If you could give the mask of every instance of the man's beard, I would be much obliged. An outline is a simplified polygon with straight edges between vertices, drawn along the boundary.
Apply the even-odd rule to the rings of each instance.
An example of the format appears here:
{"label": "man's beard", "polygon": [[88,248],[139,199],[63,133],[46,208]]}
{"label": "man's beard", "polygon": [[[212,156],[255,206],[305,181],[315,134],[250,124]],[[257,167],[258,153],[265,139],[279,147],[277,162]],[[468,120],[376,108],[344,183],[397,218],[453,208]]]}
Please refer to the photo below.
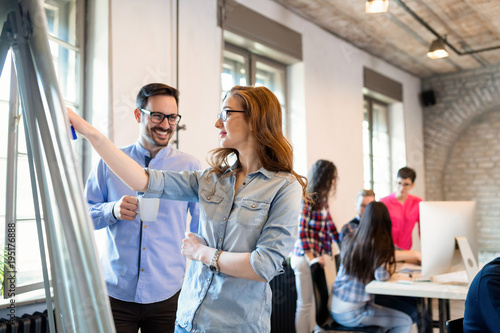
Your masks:
{"label": "man's beard", "polygon": [[[160,147],[164,147],[168,146],[170,139],[172,138],[173,132],[170,128],[166,130],[156,127],[157,128],[153,128],[150,130],[150,134],[149,136],[151,140],[156,146]],[[164,139],[158,139],[157,137],[158,133],[156,133],[156,130],[167,133],[168,137]]]}

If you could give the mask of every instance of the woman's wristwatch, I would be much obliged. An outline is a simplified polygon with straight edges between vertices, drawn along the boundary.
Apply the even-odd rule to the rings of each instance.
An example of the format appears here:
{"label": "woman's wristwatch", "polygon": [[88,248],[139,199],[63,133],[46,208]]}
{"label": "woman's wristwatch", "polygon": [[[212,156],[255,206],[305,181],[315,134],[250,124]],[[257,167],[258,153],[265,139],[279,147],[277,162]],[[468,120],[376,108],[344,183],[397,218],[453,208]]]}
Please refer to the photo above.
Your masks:
{"label": "woman's wristwatch", "polygon": [[222,251],[221,249],[216,249],[212,258],[209,264],[209,267],[211,271],[215,273],[219,273],[219,270],[218,259]]}

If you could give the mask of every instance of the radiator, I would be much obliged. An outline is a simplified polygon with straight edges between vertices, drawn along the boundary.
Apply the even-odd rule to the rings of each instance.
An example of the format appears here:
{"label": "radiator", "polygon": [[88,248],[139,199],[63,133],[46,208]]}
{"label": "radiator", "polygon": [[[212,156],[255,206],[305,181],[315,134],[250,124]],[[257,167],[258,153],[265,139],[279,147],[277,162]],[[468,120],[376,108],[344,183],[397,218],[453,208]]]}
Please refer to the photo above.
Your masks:
{"label": "radiator", "polygon": [[12,320],[4,319],[0,319],[0,333],[50,333],[49,327],[47,310],[42,313],[40,312],[36,312],[32,314],[25,314],[21,317],[17,317]]}
{"label": "radiator", "polygon": [[275,277],[270,283],[272,291],[272,303],[271,326],[271,333],[291,333],[295,332],[295,316],[297,296],[294,271],[290,267],[289,261],[285,261],[283,264],[285,272]]}

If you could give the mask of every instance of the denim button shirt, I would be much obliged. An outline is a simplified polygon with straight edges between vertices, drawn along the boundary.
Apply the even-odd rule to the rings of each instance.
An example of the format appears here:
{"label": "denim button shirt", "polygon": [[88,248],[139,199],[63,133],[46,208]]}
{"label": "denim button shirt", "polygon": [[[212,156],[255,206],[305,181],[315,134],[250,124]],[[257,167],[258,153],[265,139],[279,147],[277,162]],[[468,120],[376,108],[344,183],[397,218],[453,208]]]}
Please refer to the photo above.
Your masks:
{"label": "denim button shirt", "polygon": [[[299,212],[302,192],[299,184],[291,174],[280,172],[273,172],[262,169],[248,175],[235,196],[234,191],[235,175],[217,181],[220,176],[204,171],[169,172],[148,169],[150,177],[148,189],[143,196],[190,201],[199,201],[200,213],[199,232],[209,247],[221,249],[230,252],[249,252],[251,264],[256,273],[266,281],[283,272],[282,263],[291,250],[298,235],[297,219]],[[270,332],[271,299],[269,283],[237,278],[222,273],[214,274],[203,262],[191,261],[178,302],[177,324],[191,332]]]}

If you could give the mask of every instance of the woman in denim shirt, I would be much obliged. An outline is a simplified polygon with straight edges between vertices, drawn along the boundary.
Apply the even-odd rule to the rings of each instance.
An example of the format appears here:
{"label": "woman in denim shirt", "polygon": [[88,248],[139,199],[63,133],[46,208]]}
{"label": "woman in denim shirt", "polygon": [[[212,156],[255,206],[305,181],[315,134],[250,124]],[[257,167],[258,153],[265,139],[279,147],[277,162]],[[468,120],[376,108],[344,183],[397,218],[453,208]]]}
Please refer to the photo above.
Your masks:
{"label": "woman in denim shirt", "polygon": [[228,92],[215,125],[219,132],[221,147],[212,151],[209,170],[174,172],[144,169],[114,146],[107,138],[73,112],[67,111],[70,121],[77,131],[86,137],[108,165],[126,184],[146,197],[192,201],[200,201],[200,228],[198,234],[187,233],[182,246],[182,253],[192,261],[186,275],[179,299],[175,332],[270,332],[271,294],[268,282],[282,271],[282,261],[290,253],[298,233],[296,219],[299,212],[301,198],[305,196],[306,180],[293,171],[293,157],[291,145],[282,134],[281,106],[272,92],[264,87],[248,87],[236,86]]}
{"label": "woman in denim shirt", "polygon": [[410,333],[412,328],[412,321],[410,316],[403,312],[373,304],[373,297],[365,292],[365,285],[373,279],[384,281],[389,279],[395,268],[395,253],[391,230],[392,229],[390,216],[385,205],[380,202],[372,202],[367,207],[361,219],[359,227],[354,234],[348,235],[342,243],[341,258],[341,264],[333,288],[333,294],[331,307],[332,315],[336,322],[349,327],[380,326],[392,333]]}

